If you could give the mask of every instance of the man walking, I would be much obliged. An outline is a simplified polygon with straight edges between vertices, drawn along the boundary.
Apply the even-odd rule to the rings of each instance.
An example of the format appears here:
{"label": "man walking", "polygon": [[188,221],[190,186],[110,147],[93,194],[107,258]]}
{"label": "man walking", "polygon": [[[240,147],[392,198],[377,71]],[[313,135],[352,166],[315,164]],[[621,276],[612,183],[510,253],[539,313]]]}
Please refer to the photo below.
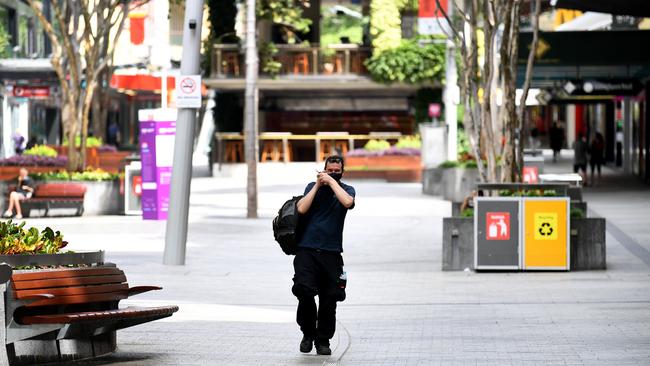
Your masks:
{"label": "man walking", "polygon": [[[297,204],[298,211],[301,215],[301,233],[294,262],[294,273],[292,292],[298,299],[297,322],[304,335],[300,344],[300,352],[309,353],[315,343],[317,355],[331,355],[329,341],[335,333],[335,324],[336,302],[345,300],[345,286],[343,282],[342,235],[345,218],[348,210],[355,206],[355,191],[353,187],[345,184],[340,181],[344,171],[344,159],[340,156],[329,156],[325,162],[325,170],[317,174],[316,181],[308,184],[303,197]],[[317,294],[319,298],[318,310],[314,298]]]}

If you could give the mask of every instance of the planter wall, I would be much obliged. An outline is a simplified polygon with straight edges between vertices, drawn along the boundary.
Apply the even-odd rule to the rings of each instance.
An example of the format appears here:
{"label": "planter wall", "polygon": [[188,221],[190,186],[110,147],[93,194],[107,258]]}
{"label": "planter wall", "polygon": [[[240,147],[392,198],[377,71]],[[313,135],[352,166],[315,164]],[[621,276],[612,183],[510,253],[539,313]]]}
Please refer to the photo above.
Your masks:
{"label": "planter wall", "polygon": [[571,234],[570,238],[571,244],[571,270],[602,270],[606,269],[606,222],[605,218],[581,218],[581,219],[571,219]]}
{"label": "planter wall", "polygon": [[442,260],[442,271],[448,271],[463,270],[467,268],[474,269],[474,223],[472,218],[448,217],[443,219],[443,237]]}
{"label": "planter wall", "polygon": [[425,169],[423,173],[423,193],[430,195],[440,195],[446,200],[458,202],[462,202],[475,188],[479,178],[478,169],[468,168],[470,169],[460,168],[432,168],[430,169]]}
{"label": "planter wall", "polygon": [[443,191],[442,185],[443,175],[446,169],[438,168],[427,168],[422,171],[422,190],[423,194],[437,196],[441,196]]}
{"label": "planter wall", "polygon": [[366,157],[354,156],[346,157],[345,165],[346,169],[346,177],[352,179],[382,179],[391,182],[421,182],[422,177],[421,160],[420,156],[394,156],[370,156]]}

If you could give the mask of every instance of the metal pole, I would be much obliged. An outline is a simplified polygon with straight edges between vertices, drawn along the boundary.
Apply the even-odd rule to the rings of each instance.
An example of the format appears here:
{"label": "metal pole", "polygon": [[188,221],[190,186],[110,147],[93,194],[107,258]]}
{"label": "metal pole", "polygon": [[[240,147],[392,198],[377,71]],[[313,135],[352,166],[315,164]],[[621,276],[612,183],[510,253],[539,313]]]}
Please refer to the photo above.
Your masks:
{"label": "metal pole", "polygon": [[247,165],[248,178],[247,179],[247,218],[258,218],[258,200],[257,196],[258,190],[257,176],[258,144],[258,88],[257,84],[258,68],[258,59],[256,45],[256,29],[255,0],[246,0],[246,77],[245,102],[245,158]]}
{"label": "metal pole", "polygon": [[[196,109],[182,108],[178,110],[173,165],[170,192],[170,199],[166,233],[165,247],[163,263],[167,265],[184,265],[187,233],[190,187],[192,171],[192,159],[194,132],[196,121]],[[185,17],[183,25],[183,49],[181,65],[181,75],[194,75],[199,74],[199,66],[203,4],[203,0],[185,0]]]}
{"label": "metal pole", "polygon": [[[457,102],[456,98],[458,97],[457,75],[455,55],[455,47],[453,39],[448,39],[446,49],[446,80],[444,92],[445,116],[445,121],[447,128],[447,160],[456,161],[458,153],[457,146]],[[448,1],[448,14],[451,19],[453,14],[454,1]]]}

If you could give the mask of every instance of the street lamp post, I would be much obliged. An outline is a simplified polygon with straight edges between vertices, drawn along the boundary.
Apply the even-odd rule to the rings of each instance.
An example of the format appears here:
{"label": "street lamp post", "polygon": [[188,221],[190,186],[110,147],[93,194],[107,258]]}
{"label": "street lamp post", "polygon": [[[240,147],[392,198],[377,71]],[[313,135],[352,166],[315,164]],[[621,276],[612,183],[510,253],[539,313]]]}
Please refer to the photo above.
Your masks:
{"label": "street lamp post", "polygon": [[[170,199],[168,215],[163,263],[167,265],[184,265],[187,236],[189,200],[192,171],[192,159],[194,132],[197,114],[195,108],[180,108],[178,112],[170,192]],[[185,0],[185,14],[183,26],[183,50],[181,64],[181,75],[195,75],[200,73],[199,63],[200,59],[201,32],[203,13],[203,0]]]}

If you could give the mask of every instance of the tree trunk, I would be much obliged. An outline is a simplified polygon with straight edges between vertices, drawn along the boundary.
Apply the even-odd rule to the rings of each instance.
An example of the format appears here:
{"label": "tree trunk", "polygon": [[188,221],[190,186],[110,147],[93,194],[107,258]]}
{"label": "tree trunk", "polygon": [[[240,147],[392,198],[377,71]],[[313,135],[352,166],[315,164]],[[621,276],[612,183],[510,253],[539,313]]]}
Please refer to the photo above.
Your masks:
{"label": "tree trunk", "polygon": [[258,145],[258,122],[257,118],[258,108],[258,90],[257,86],[258,68],[258,59],[256,45],[256,27],[255,0],[246,0],[246,78],[245,101],[245,156],[248,174],[247,183],[247,218],[257,218],[258,214],[258,196],[257,173]]}

